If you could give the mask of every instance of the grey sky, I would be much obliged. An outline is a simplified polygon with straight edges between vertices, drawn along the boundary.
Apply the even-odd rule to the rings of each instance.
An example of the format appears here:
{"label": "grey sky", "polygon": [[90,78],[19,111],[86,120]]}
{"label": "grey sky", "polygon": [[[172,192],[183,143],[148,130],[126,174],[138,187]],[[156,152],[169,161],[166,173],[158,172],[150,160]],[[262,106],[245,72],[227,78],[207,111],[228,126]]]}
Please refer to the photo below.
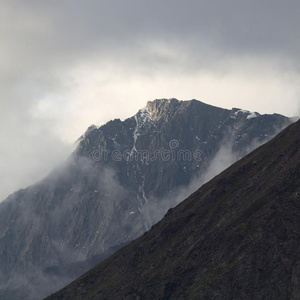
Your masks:
{"label": "grey sky", "polygon": [[99,125],[113,118],[123,118],[131,116],[149,100],[175,97],[181,100],[195,98],[214,105],[230,108],[234,106],[266,113],[277,112],[291,116],[299,114],[299,105],[300,1],[261,0],[235,1],[216,0],[212,1],[190,0],[184,1],[174,0],[156,1],[130,0],[126,1],[76,0],[2,0],[0,6],[0,96],[1,138],[0,161],[0,199],[6,197],[8,193],[32,183],[44,176],[56,163],[65,157],[73,149],[71,144],[92,122]]}

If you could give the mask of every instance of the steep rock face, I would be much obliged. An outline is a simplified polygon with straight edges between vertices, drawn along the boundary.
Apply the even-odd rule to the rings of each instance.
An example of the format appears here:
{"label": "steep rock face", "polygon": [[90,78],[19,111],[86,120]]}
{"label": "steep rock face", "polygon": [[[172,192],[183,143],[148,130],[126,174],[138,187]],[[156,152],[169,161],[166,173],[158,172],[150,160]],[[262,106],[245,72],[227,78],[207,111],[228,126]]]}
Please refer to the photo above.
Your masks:
{"label": "steep rock face", "polygon": [[148,101],[146,107],[138,112],[134,117],[124,121],[114,120],[99,128],[95,128],[88,133],[77,149],[77,155],[93,159],[101,166],[109,166],[118,172],[117,176],[123,186],[132,187],[134,191],[138,191],[137,195],[143,205],[150,199],[159,199],[165,196],[177,186],[187,186],[195,176],[201,177],[205,172],[216,154],[224,144],[230,148],[230,153],[235,160],[245,155],[254,147],[267,140],[286,125],[288,124],[287,119],[279,115],[260,115],[256,113],[254,118],[250,112],[237,109],[227,110],[211,106],[195,100],[189,101],[179,101],[175,99]]}
{"label": "steep rock face", "polygon": [[175,99],[149,101],[134,117],[121,121],[117,119],[99,127],[91,126],[81,138],[78,147],[66,163],[40,182],[26,189],[16,192],[0,205],[0,274],[1,280],[0,299],[18,299],[22,297],[30,299],[40,298],[54,291],[74,278],[73,274],[67,274],[64,278],[51,276],[45,271],[52,267],[64,265],[89,259],[121,244],[126,243],[142,234],[161,218],[169,208],[174,206],[190,193],[194,179],[198,187],[203,182],[202,178],[225,144],[226,154],[235,160],[249,152],[251,148],[265,141],[290,122],[287,118],[279,115],[261,115],[237,109],[227,110],[211,106],[195,100],[187,101],[179,101]]}
{"label": "steep rock face", "polygon": [[299,299],[300,285],[299,277],[300,263],[300,137],[300,120],[282,132],[272,140],[236,163],[206,184],[175,208],[170,210],[165,217],[148,232],[116,253],[62,290],[46,299],[50,300],[87,299],[228,299]]}

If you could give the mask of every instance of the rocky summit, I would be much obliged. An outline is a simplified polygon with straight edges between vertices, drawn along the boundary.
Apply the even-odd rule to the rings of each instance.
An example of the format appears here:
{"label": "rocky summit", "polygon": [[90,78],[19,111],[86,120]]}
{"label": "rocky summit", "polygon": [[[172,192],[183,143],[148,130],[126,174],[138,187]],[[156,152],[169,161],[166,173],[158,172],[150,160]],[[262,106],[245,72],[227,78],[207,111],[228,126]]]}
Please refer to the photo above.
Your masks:
{"label": "rocky summit", "polygon": [[179,101],[175,99],[161,99],[150,102],[134,116],[123,121],[116,119],[100,127],[90,126],[83,136],[79,139],[77,148],[67,161],[41,181],[27,188],[16,192],[0,203],[0,299],[40,299],[59,289],[122,246],[141,235],[159,221],[170,207],[174,207],[199,186],[238,159],[268,140],[284,127],[291,123],[290,119],[277,114],[265,115],[236,108],[229,110],[211,106],[196,100],[186,101]]}
{"label": "rocky summit", "polygon": [[198,190],[176,207],[169,210],[165,217],[148,232],[116,253],[62,290],[46,299],[51,300],[58,300],[133,299],[245,299],[299,299],[300,289],[300,121],[291,125],[272,140],[251,153],[230,167]]}

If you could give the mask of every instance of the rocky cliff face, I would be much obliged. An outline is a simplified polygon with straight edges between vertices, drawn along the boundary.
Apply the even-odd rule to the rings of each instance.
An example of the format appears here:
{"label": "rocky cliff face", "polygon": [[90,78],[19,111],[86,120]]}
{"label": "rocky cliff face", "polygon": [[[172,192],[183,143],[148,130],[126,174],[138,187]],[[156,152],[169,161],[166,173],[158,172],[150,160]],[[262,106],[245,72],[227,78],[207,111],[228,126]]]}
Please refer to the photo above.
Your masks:
{"label": "rocky cliff face", "polygon": [[175,208],[169,210],[165,217],[149,231],[68,286],[47,299],[52,300],[85,299],[223,299],[299,299],[300,287],[299,275],[300,269],[300,243],[299,239],[300,225],[300,120],[282,132],[270,142],[254,151],[203,186]]}
{"label": "rocky cliff face", "polygon": [[289,119],[279,115],[262,115],[236,109],[228,110],[211,106],[195,100],[184,101],[162,99],[150,102],[133,117],[122,121],[116,119],[100,127],[91,126],[80,139],[77,149],[64,164],[39,183],[15,193],[0,205],[0,299],[18,299],[22,297],[30,299],[38,299],[54,291],[74,278],[74,273],[56,276],[54,271],[49,275],[49,269],[91,259],[96,255],[101,255],[137,237],[147,230],[163,216],[169,208],[175,206],[197,186],[207,179],[206,174],[212,176],[223,167],[249,152],[253,148],[264,142],[289,123]]}

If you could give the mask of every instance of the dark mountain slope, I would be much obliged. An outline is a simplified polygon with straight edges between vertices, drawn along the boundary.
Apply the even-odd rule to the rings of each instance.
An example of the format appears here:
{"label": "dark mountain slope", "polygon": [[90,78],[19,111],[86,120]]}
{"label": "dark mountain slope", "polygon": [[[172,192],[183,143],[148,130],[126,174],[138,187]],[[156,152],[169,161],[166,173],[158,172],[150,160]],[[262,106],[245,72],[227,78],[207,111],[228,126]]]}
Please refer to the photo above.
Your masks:
{"label": "dark mountain slope", "polygon": [[65,288],[47,299],[162,299],[299,299],[300,289],[300,121],[290,126],[269,142],[230,167],[205,185],[174,209],[170,209],[166,216],[148,232],[113,255],[108,259]]}

